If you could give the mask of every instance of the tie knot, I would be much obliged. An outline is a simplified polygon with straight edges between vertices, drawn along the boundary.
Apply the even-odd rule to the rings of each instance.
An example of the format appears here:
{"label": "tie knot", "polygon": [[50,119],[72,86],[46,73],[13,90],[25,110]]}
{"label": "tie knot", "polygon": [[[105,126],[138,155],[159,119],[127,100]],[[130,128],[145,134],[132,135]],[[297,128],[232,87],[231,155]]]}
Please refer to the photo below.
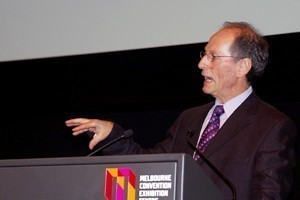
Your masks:
{"label": "tie knot", "polygon": [[222,115],[224,112],[224,110],[223,105],[217,105],[214,110],[213,113],[214,114],[218,116],[218,117]]}

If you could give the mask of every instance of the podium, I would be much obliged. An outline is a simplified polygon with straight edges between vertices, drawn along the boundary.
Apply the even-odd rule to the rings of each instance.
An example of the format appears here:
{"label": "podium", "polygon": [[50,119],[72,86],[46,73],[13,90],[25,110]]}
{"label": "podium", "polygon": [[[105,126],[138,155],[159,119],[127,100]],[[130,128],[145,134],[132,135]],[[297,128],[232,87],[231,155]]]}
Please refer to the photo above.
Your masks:
{"label": "podium", "polygon": [[28,159],[22,159],[0,160],[0,199],[3,200],[109,200],[215,200],[222,199],[222,195],[216,187],[206,175],[198,164],[194,161],[190,155],[180,154],[154,154],[124,155],[85,157],[40,158]]}

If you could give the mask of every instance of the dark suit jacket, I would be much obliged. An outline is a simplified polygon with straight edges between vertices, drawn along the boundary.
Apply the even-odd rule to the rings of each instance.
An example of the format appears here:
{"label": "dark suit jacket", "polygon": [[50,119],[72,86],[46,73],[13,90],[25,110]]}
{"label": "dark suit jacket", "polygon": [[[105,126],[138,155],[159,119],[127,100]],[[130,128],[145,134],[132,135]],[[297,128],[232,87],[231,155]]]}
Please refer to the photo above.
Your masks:
{"label": "dark suit jacket", "polygon": [[[237,109],[228,119],[221,128],[217,134],[212,140],[204,153],[207,158],[236,186],[237,196],[237,200],[260,199],[286,199],[291,188],[293,177],[293,168],[295,164],[295,156],[294,151],[296,138],[296,126],[288,117],[263,101],[253,92]],[[214,101],[205,105],[193,108],[183,111],[167,132],[166,139],[162,142],[158,144],[152,149],[145,149],[131,139],[127,140],[123,140],[105,149],[103,153],[107,155],[116,154],[166,153],[184,153],[193,154],[193,149],[187,144],[187,132],[192,129],[196,133],[192,140],[195,145],[199,136],[202,124],[210,108],[214,105]],[[232,195],[228,186],[200,159],[199,162],[205,172],[217,186],[224,195],[225,199],[231,199]],[[115,125],[112,132],[105,142],[117,137],[125,131],[115,123]]]}

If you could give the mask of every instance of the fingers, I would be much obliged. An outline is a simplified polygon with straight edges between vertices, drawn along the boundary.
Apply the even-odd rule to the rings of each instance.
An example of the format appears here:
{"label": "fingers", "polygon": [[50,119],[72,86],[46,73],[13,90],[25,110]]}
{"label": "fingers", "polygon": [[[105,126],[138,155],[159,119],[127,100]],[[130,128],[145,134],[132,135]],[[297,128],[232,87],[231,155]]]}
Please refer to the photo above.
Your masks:
{"label": "fingers", "polygon": [[93,138],[92,139],[89,144],[89,148],[92,150],[98,143],[106,138],[110,131],[108,132],[105,131],[105,129],[101,129],[103,130],[99,132],[94,134]]}
{"label": "fingers", "polygon": [[91,140],[89,144],[89,148],[92,150],[101,140],[96,137],[99,135],[95,134],[95,137]]}
{"label": "fingers", "polygon": [[90,119],[82,118],[75,118],[73,119],[72,119],[65,121],[65,124],[69,127],[77,126],[82,124],[84,123],[88,123],[86,122],[90,121]]}
{"label": "fingers", "polygon": [[114,123],[110,121],[106,121],[99,120],[91,122],[91,123],[95,123],[99,125],[97,126],[96,127],[96,131],[94,131],[95,134],[93,138],[90,142],[89,144],[89,148],[92,149],[101,141],[102,141],[107,138],[110,133],[111,132],[114,125]]}
{"label": "fingers", "polygon": [[90,130],[86,129],[82,129],[75,131],[77,130],[72,129],[73,133],[72,131],[72,135],[76,136],[86,132]]}
{"label": "fingers", "polygon": [[71,133],[75,136],[89,131],[95,133],[94,137],[92,139],[89,144],[89,149],[93,149],[95,145],[106,138],[110,133],[113,127],[114,123],[110,121],[96,119],[76,118],[65,121],[66,126],[71,127],[75,127],[73,128],[72,129],[73,133]]}
{"label": "fingers", "polygon": [[88,131],[93,132],[94,132],[95,129],[93,124],[89,122],[93,121],[91,119],[81,118],[75,118],[73,119],[72,119],[65,121],[66,126],[71,127],[75,127],[72,129],[73,133],[72,134],[76,136],[77,135],[81,134]]}

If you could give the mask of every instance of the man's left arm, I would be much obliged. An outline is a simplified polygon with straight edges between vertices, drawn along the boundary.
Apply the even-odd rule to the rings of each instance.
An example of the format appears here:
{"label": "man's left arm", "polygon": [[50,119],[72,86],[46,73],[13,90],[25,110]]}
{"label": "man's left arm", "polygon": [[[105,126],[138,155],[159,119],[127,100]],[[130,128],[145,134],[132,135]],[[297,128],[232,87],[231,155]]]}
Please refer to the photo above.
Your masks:
{"label": "man's left arm", "polygon": [[295,124],[290,120],[282,120],[277,123],[269,130],[264,139],[262,143],[256,156],[255,163],[253,171],[253,179],[251,187],[251,193],[252,199],[287,199],[292,187],[294,174],[293,174],[296,163],[295,148],[296,139],[297,135],[297,130]]}

